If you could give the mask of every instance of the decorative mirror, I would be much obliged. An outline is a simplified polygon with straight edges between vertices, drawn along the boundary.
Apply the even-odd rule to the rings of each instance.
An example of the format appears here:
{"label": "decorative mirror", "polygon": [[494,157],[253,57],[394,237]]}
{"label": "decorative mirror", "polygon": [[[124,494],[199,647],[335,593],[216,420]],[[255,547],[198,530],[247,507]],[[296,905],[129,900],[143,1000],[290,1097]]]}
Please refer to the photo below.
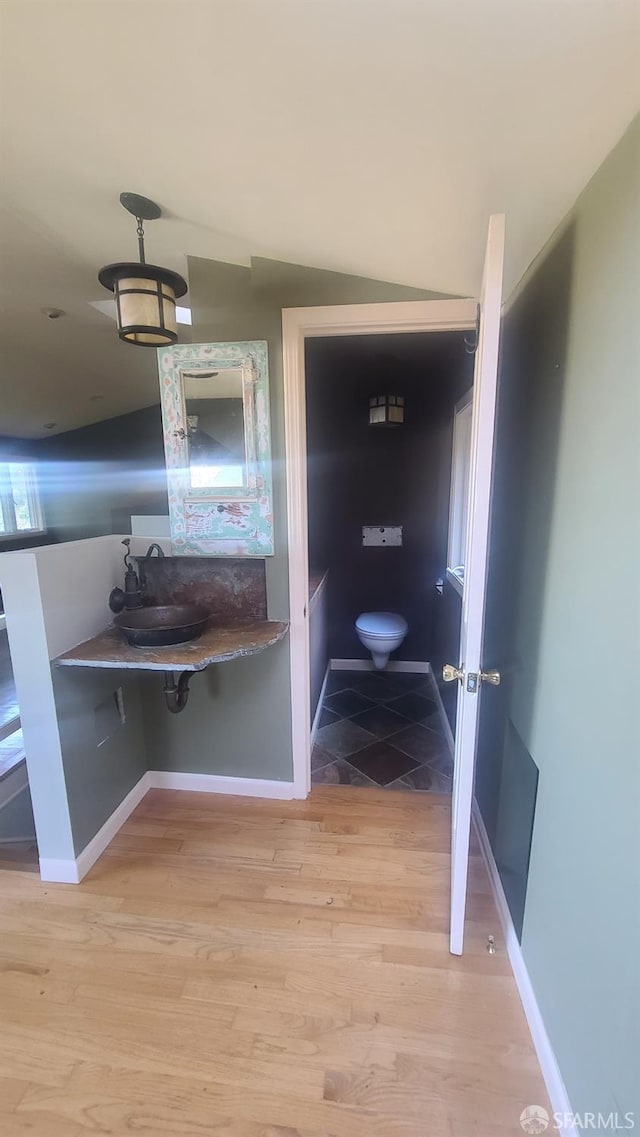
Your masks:
{"label": "decorative mirror", "polygon": [[218,369],[200,368],[196,369],[179,369],[184,397],[190,486],[197,489],[210,488],[219,490],[247,488],[248,465],[244,416],[243,368]]}
{"label": "decorative mirror", "polygon": [[273,555],[272,499],[267,344],[263,340],[246,342],[175,346],[158,351],[172,546],[174,554],[248,556]]}

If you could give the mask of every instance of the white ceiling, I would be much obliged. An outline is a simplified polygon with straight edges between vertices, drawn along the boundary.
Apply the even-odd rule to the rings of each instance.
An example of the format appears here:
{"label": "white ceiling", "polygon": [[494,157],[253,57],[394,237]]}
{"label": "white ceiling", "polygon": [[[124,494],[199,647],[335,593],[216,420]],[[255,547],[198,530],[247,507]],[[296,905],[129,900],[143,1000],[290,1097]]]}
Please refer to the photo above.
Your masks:
{"label": "white ceiling", "polygon": [[[508,214],[507,294],[628,124],[638,106],[640,6],[633,0],[178,0],[3,0],[0,13],[2,58],[3,286],[0,434],[39,435],[48,420],[65,429],[148,404],[156,399],[155,354],[118,343],[111,320],[88,306],[105,295],[95,278],[102,263],[136,256],[135,223],[117,202],[122,189],[156,198],[166,215],[147,227],[147,259],[184,271],[186,254],[245,263],[252,254],[463,295],[478,293],[487,216],[499,210]],[[66,319],[52,322],[39,312],[45,305],[66,309]]]}

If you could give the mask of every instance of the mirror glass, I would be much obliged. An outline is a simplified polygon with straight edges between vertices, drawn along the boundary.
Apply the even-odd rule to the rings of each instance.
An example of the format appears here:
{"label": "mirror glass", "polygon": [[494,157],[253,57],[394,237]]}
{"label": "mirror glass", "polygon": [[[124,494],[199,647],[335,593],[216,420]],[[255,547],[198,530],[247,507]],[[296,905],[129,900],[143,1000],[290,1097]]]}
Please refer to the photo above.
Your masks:
{"label": "mirror glass", "polygon": [[192,488],[210,488],[214,490],[245,487],[247,471],[245,429],[243,407],[243,371],[240,367],[227,369],[182,371],[182,380],[187,420],[190,484]]}

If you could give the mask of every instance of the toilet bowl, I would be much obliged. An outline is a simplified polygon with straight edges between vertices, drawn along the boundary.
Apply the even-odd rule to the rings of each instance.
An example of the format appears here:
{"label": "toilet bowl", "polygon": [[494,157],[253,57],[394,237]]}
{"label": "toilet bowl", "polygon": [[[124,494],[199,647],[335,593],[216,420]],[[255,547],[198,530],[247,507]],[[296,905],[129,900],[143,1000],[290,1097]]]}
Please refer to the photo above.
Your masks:
{"label": "toilet bowl", "polygon": [[398,649],[405,639],[408,629],[408,623],[401,615],[389,612],[367,612],[360,615],[355,622],[355,627],[359,640],[371,653],[375,669],[384,669],[387,665],[390,653]]}

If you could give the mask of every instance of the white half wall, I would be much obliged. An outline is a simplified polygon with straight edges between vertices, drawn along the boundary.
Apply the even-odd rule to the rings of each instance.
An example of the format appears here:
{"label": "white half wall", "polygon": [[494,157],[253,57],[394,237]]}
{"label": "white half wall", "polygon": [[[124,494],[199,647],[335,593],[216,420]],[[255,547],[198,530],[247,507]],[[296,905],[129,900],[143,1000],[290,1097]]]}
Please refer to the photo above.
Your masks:
{"label": "white half wall", "polygon": [[26,761],[39,851],[41,856],[57,860],[68,860],[75,855],[53,689],[36,549],[0,554],[0,581],[7,619],[7,629],[26,753]]}
{"label": "white half wall", "polygon": [[[122,536],[112,535],[0,554],[0,585],[4,599],[8,636],[25,744],[26,759],[40,859],[44,862],[70,862],[86,846],[146,769],[137,674],[114,672],[106,681],[102,673],[64,677],[51,662],[58,654],[99,632],[113,620],[107,599],[112,588],[124,579]],[[96,736],[96,710],[121,686],[125,689],[126,719],[105,743]],[[132,539],[133,552],[144,553],[149,541]]]}

